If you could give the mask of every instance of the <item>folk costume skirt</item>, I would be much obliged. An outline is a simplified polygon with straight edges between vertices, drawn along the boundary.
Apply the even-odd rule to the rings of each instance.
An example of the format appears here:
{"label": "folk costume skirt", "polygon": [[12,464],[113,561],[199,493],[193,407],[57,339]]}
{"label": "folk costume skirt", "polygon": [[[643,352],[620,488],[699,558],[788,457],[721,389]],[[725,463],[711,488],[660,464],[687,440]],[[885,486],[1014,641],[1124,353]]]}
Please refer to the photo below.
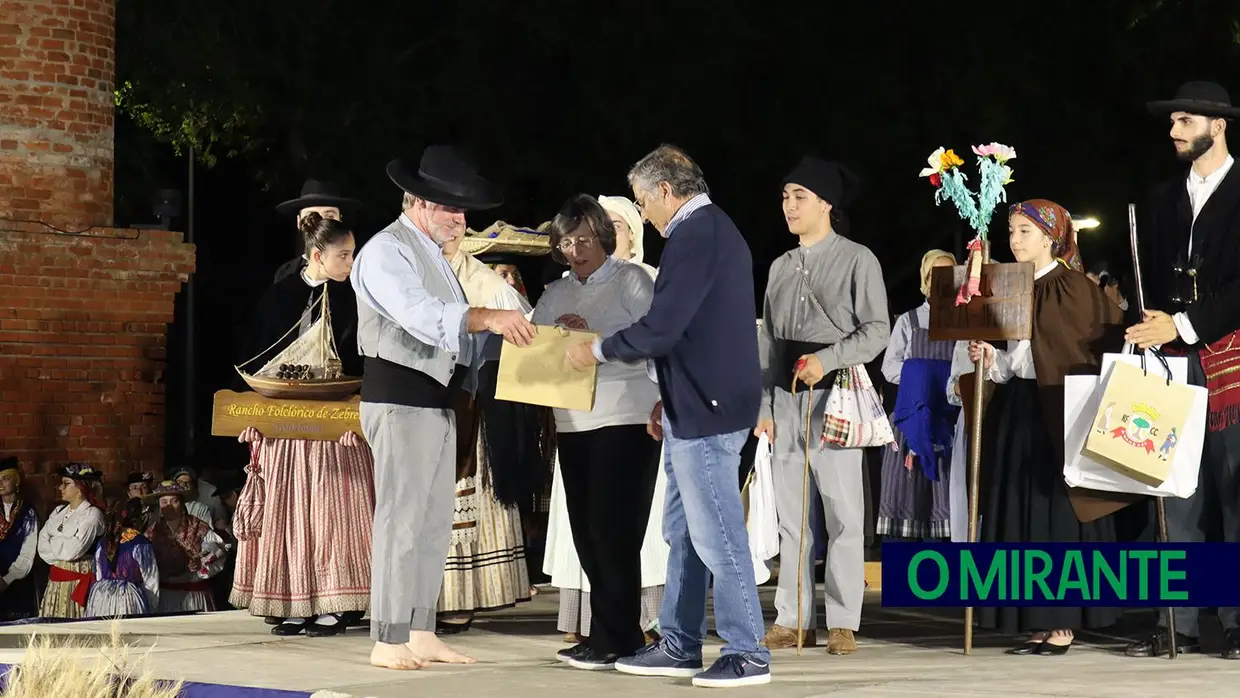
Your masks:
{"label": "folk costume skirt", "polygon": [[[992,543],[1107,543],[1116,541],[1115,524],[1110,515],[1086,524],[1078,520],[1069,499],[1063,476],[1062,452],[1054,447],[1043,413],[1036,380],[1013,379],[1009,383],[997,386],[985,414],[983,424],[980,501],[980,541]],[[978,608],[979,626],[1012,634],[1062,629],[1075,630],[1101,628],[1114,624],[1123,612],[1118,608],[1043,607],[1003,607],[999,608]]]}
{"label": "folk costume skirt", "polygon": [[372,527],[374,512],[374,466],[369,446],[347,448],[334,441],[264,439],[253,451],[247,481],[234,516],[234,530],[239,542],[233,588],[229,603],[239,608],[248,608],[252,615],[284,618],[313,617],[323,614],[370,610]]}

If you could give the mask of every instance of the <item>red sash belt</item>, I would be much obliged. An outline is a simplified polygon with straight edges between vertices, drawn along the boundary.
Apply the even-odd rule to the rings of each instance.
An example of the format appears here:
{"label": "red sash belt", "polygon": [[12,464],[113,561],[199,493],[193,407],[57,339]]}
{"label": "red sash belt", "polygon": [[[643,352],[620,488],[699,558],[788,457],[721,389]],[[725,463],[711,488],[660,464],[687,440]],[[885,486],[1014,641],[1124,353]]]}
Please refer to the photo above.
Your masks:
{"label": "red sash belt", "polygon": [[1240,331],[1229,334],[1218,341],[1202,349],[1199,356],[1206,379],[1206,387],[1208,391],[1208,430],[1213,431],[1220,431],[1240,422]]}
{"label": "red sash belt", "polygon": [[94,572],[82,573],[76,572],[54,565],[50,565],[49,582],[78,582],[70,597],[72,601],[82,607],[86,606],[89,590],[94,581]]}
{"label": "red sash belt", "polygon": [[211,582],[207,580],[181,581],[161,581],[161,588],[175,591],[196,592],[204,592],[212,590]]}

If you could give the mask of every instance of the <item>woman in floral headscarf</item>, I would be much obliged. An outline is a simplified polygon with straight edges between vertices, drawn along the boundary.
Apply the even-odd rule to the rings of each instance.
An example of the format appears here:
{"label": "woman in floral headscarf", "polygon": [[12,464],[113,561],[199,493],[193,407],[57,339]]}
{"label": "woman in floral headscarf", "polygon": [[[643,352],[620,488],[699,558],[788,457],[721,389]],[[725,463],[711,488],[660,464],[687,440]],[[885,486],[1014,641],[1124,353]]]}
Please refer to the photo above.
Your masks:
{"label": "woman in floral headscarf", "polygon": [[52,618],[80,618],[84,616],[90,588],[94,581],[94,566],[92,555],[96,542],[105,529],[105,509],[101,495],[101,473],[90,466],[79,463],[71,463],[60,469],[59,496],[65,503],[54,510],[39,533],[37,553],[50,566],[49,579],[40,610],[40,616]]}
{"label": "woman in floral headscarf", "polygon": [[[1116,541],[1112,513],[1132,500],[1124,496],[1068,489],[1063,478],[1064,452],[1063,405],[1065,374],[1098,373],[1102,352],[1119,350],[1123,340],[1122,311],[1082,271],[1069,212],[1054,202],[1039,199],[1012,205],[1009,214],[1009,245],[1017,262],[1032,263],[1035,273],[1031,340],[1011,341],[1003,351],[981,341],[969,344],[971,360],[984,356],[988,379],[998,384],[983,419],[981,496],[981,542],[1030,542],[1099,543]],[[1118,608],[1009,607],[979,609],[980,625],[1012,634],[1030,633],[1026,642],[1008,651],[1012,655],[1063,655],[1070,649],[1074,630],[1109,626],[1119,618]]]}

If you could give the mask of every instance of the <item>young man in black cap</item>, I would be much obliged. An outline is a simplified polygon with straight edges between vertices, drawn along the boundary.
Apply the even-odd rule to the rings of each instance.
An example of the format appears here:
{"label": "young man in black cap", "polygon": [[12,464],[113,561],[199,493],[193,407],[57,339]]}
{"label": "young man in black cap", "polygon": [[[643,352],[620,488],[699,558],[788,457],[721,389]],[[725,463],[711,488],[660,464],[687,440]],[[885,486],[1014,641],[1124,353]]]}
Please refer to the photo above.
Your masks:
{"label": "young man in black cap", "polygon": [[[862,449],[818,448],[817,439],[822,430],[826,404],[835,371],[872,362],[887,346],[890,324],[886,293],[879,261],[869,249],[838,234],[843,208],[855,197],[857,178],[840,164],[807,157],[784,179],[783,212],[790,231],[799,238],[799,246],[775,260],[770,269],[763,312],[765,398],[755,434],[765,434],[772,441],[774,482],[782,559],[776,596],[777,620],[763,641],[770,650],[797,646],[798,607],[802,608],[801,628],[806,645],[816,644],[812,542],[801,545],[804,461],[809,449],[812,474],[822,498],[828,537],[825,578],[826,618],[829,629],[828,652],[847,655],[856,651],[854,633],[859,627],[864,590],[865,505]],[[810,386],[815,386],[811,434],[804,433]],[[797,579],[798,555],[802,553],[800,584]]]}
{"label": "young man in black cap", "polygon": [[[1181,86],[1174,99],[1148,104],[1150,111],[1171,120],[1170,136],[1179,161],[1192,164],[1187,174],[1155,187],[1147,212],[1141,255],[1146,310],[1144,321],[1128,330],[1127,340],[1143,348],[1161,346],[1189,356],[1189,383],[1209,388],[1208,421],[1197,491],[1188,499],[1164,499],[1169,541],[1182,543],[1207,541],[1207,531],[1221,525],[1222,542],[1240,543],[1240,503],[1233,488],[1240,465],[1240,373],[1227,371],[1240,357],[1240,176],[1227,147],[1226,132],[1240,112],[1220,85],[1207,82],[1190,82]],[[1177,651],[1200,652],[1198,608],[1176,608]],[[1240,608],[1219,608],[1218,613],[1225,632],[1222,657],[1240,660]],[[1144,657],[1168,654],[1170,640],[1163,611],[1158,632],[1127,646],[1128,656]]]}
{"label": "young man in black cap", "polygon": [[470,308],[463,290],[441,248],[464,232],[466,210],[494,209],[503,199],[463,153],[450,146],[430,146],[416,167],[396,159],[387,166],[387,174],[405,193],[400,217],[366,243],[358,253],[351,278],[358,300],[359,348],[365,362],[360,408],[362,427],[375,459],[375,500],[371,596],[372,664],[393,669],[419,669],[428,662],[473,663],[472,659],[450,649],[435,636],[437,607],[453,521],[457,434],[453,406],[458,390],[473,391],[487,331],[524,347],[532,341],[534,329],[520,310]]}
{"label": "young man in black cap", "polygon": [[[299,230],[302,219],[311,213],[317,213],[325,219],[344,220],[344,213],[360,207],[361,201],[341,196],[339,188],[336,183],[309,179],[304,182],[299,198],[285,201],[276,206],[276,211],[285,216],[296,214],[296,225]],[[304,254],[287,262],[277,269],[275,276],[277,282],[298,271],[306,264],[307,260]],[[302,236],[298,234],[297,239],[301,240]]]}

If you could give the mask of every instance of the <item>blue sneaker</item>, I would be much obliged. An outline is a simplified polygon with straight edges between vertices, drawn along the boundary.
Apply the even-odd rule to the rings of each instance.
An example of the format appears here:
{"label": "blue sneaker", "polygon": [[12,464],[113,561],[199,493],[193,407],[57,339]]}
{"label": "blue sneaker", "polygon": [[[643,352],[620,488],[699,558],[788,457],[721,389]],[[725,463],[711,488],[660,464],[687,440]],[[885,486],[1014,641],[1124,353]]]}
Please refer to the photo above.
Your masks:
{"label": "blue sneaker", "polygon": [[702,672],[702,663],[700,658],[694,659],[681,658],[674,654],[660,641],[646,646],[630,657],[624,657],[616,660],[614,668],[621,673],[640,676],[685,678],[694,677]]}
{"label": "blue sneaker", "polygon": [[717,688],[726,688],[766,684],[771,681],[771,673],[769,663],[762,663],[740,654],[726,654],[716,660],[709,669],[694,676],[691,683],[696,687]]}

